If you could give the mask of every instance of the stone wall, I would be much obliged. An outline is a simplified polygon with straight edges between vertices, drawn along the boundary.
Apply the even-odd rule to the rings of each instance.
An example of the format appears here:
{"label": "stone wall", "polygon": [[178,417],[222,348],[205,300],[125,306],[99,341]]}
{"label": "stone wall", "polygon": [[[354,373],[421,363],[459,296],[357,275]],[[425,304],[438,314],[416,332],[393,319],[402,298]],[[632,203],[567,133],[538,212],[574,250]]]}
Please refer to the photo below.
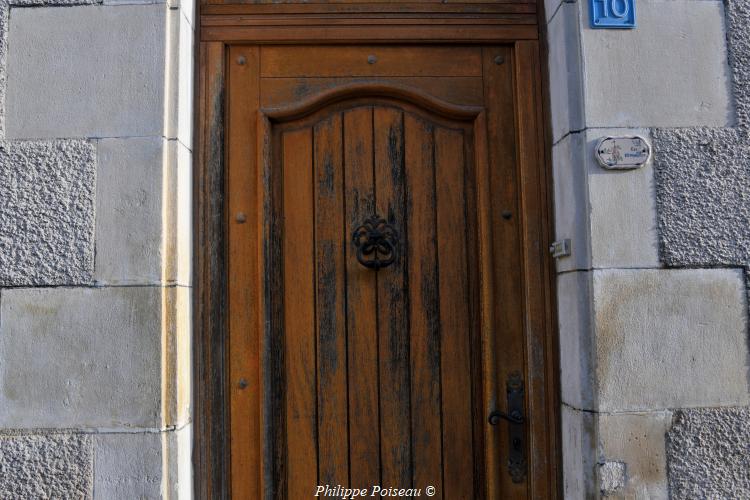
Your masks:
{"label": "stone wall", "polygon": [[[547,1],[553,136],[553,160],[557,238],[572,238],[573,255],[557,260],[562,379],[564,482],[566,498],[690,499],[750,497],[749,378],[747,271],[750,244],[750,161],[747,152],[750,55],[749,1],[638,0],[638,27],[633,30],[590,30],[587,1]],[[636,171],[605,171],[598,167],[593,154],[594,145],[603,135],[644,135],[654,143],[654,161]]]}
{"label": "stone wall", "polygon": [[190,364],[190,230],[193,4],[105,0],[103,4],[74,0],[14,0],[0,3],[0,293],[0,498],[76,498],[81,499],[187,498],[191,497]]}

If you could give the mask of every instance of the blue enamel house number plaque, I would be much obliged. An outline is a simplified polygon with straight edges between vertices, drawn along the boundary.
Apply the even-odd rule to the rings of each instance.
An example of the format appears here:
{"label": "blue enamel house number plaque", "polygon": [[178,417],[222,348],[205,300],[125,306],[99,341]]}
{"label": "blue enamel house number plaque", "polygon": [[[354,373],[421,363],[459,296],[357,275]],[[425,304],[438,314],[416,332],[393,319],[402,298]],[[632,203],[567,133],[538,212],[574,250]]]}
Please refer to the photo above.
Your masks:
{"label": "blue enamel house number plaque", "polygon": [[590,23],[592,28],[635,28],[635,0],[589,0],[590,14]]}

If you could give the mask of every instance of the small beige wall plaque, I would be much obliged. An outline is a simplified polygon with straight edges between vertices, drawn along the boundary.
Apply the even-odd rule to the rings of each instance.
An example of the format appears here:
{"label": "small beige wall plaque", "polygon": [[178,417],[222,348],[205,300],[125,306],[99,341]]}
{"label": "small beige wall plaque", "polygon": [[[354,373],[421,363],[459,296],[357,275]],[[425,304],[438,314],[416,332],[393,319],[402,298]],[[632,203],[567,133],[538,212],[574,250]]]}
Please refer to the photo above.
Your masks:
{"label": "small beige wall plaque", "polygon": [[601,139],[596,146],[595,154],[598,162],[604,169],[619,170],[638,169],[647,163],[651,155],[651,147],[643,137],[637,136],[628,136],[626,137],[606,137]]}

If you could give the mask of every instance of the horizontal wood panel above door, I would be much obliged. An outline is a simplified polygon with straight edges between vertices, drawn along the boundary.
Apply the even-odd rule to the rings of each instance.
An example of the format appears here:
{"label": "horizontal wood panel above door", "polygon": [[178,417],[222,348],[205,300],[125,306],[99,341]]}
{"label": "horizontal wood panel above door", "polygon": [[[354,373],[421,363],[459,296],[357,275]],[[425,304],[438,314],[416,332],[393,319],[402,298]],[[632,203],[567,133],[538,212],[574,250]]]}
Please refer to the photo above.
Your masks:
{"label": "horizontal wood panel above door", "polygon": [[205,25],[200,32],[202,41],[244,42],[253,41],[259,44],[280,43],[324,43],[337,44],[360,43],[441,43],[447,41],[458,43],[490,43],[503,41],[535,40],[539,37],[536,25],[523,23],[508,25],[440,25],[435,23],[393,26],[387,22],[378,25],[366,26],[359,25],[339,26],[309,26],[305,25],[287,26],[247,26],[239,25],[215,27]]}
{"label": "horizontal wood panel above door", "polygon": [[475,77],[464,77],[442,78],[438,79],[430,77],[392,77],[387,79],[361,78],[261,78],[261,104],[262,108],[275,107],[283,107],[300,100],[320,94],[324,90],[336,88],[344,84],[355,83],[393,83],[427,93],[432,96],[452,104],[478,106],[483,104],[483,79]]}
{"label": "horizontal wood panel above door", "polygon": [[419,15],[423,16],[427,14],[442,16],[454,14],[478,18],[490,15],[516,13],[520,14],[527,13],[532,14],[537,12],[536,3],[507,3],[499,2],[470,4],[470,3],[398,3],[391,2],[377,3],[352,3],[348,4],[328,2],[324,3],[309,3],[245,3],[209,4],[201,6],[201,13],[206,16],[211,15],[233,15],[237,14],[248,15],[324,14],[349,15],[382,14]]}
{"label": "horizontal wood panel above door", "polygon": [[482,77],[481,49],[477,47],[378,47],[358,46],[341,47],[319,46],[293,47],[270,46],[261,48],[261,77],[322,77],[393,76],[441,76]]}
{"label": "horizontal wood panel above door", "polygon": [[[373,2],[373,0],[271,0],[202,0],[202,4],[212,5],[233,4],[273,4],[277,5],[306,3],[309,4],[320,4],[324,3],[337,5],[348,4],[392,3],[395,4],[423,4],[427,5],[438,4],[464,4],[463,0],[423,0],[416,2],[413,0],[390,0],[390,2]],[[524,0],[471,0],[475,4],[506,3],[510,4],[536,3],[532,1]]]}
{"label": "horizontal wood panel above door", "polygon": [[290,2],[271,3],[262,1],[248,2],[209,2],[200,6],[201,39],[205,41],[248,42],[264,44],[301,42],[307,44],[324,43],[328,44],[421,42],[426,43],[495,43],[502,40],[512,41],[538,39],[536,2],[493,1],[485,0],[469,3],[437,1],[416,2],[412,1],[372,2],[336,0],[332,1]]}

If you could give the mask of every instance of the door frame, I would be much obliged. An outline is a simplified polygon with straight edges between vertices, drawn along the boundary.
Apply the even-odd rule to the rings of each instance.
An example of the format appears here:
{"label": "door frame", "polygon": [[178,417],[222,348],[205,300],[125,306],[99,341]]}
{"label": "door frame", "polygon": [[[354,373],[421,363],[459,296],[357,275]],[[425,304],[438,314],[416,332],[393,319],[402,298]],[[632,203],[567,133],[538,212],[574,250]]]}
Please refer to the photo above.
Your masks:
{"label": "door frame", "polygon": [[[545,443],[534,444],[547,459],[533,464],[546,470],[549,486],[546,498],[562,498],[562,471],[560,431],[559,353],[556,316],[554,262],[547,251],[552,240],[551,136],[548,83],[545,40],[543,4],[505,3],[476,3],[470,20],[460,14],[464,4],[422,3],[363,4],[363,3],[252,4],[200,5],[197,27],[194,172],[193,349],[193,445],[194,495],[201,499],[230,498],[230,460],[228,320],[227,266],[228,262],[227,211],[228,93],[226,84],[229,45],[280,43],[307,44],[402,43],[512,44],[516,55],[513,62],[516,79],[532,82],[531,86],[515,85],[516,122],[520,184],[527,183],[520,195],[535,213],[525,215],[526,226],[535,226],[521,237],[536,233],[540,239],[527,242],[526,274],[535,269],[534,283],[524,280],[524,290],[541,291],[536,311],[526,311],[527,345],[533,342],[544,351],[538,364],[543,370],[544,398],[529,401],[529,411],[546,430]],[[382,9],[400,13],[406,21],[394,25],[391,18],[372,15]],[[316,25],[299,18],[311,13],[316,15]],[[369,23],[362,28],[363,17]],[[440,17],[429,17],[439,11]]]}

